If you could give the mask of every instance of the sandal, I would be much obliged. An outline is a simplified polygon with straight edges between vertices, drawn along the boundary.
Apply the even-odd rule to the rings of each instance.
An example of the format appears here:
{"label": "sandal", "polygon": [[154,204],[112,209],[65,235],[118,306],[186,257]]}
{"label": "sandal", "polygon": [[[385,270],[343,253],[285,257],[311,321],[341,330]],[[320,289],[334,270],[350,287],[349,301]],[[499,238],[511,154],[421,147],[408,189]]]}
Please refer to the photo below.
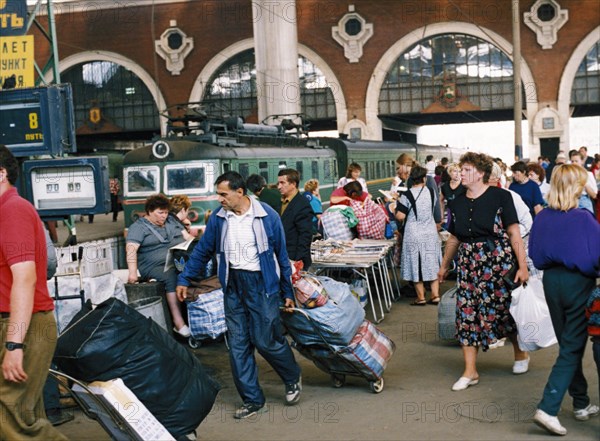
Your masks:
{"label": "sandal", "polygon": [[439,296],[437,297],[432,297],[429,301],[428,299],[427,303],[433,305],[438,305],[440,302],[440,298]]}
{"label": "sandal", "polygon": [[424,299],[422,300],[415,299],[414,301],[409,304],[412,306],[426,306],[427,302]]}

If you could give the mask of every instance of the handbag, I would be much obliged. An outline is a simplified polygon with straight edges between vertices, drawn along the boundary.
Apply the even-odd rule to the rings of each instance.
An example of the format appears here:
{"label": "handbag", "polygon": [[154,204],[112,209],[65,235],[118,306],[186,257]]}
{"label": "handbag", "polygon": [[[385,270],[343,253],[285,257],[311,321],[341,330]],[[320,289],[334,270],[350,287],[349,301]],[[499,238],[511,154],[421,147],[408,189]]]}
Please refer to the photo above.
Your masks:
{"label": "handbag", "polygon": [[520,349],[524,351],[533,351],[550,346],[557,343],[557,339],[553,327],[548,307],[545,298],[543,284],[539,278],[535,277],[529,280],[527,284],[520,286],[511,293],[511,298],[510,313],[514,319],[518,330],[517,338]]}
{"label": "handbag", "polygon": [[513,264],[509,270],[502,276],[502,280],[503,280],[506,287],[507,287],[509,291],[513,291],[520,286],[521,286],[521,283],[517,282],[518,283],[514,282],[518,269],[518,265],[514,264]]}

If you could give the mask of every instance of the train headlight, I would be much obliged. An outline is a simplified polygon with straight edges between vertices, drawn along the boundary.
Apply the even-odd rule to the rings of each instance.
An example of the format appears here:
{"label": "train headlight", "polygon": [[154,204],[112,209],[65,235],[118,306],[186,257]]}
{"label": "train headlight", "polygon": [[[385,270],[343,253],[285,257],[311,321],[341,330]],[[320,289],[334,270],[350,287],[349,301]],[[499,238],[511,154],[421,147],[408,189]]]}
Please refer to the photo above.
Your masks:
{"label": "train headlight", "polygon": [[152,148],[152,152],[155,157],[159,159],[163,159],[167,157],[170,153],[170,147],[166,142],[162,141],[158,141],[153,144]]}

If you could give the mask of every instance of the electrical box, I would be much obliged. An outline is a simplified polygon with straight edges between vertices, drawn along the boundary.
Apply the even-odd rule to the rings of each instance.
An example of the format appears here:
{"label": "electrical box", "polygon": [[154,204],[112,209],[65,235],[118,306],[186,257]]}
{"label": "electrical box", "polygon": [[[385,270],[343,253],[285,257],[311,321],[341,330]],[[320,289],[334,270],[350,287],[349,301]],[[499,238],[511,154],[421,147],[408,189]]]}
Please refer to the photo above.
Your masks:
{"label": "electrical box", "polygon": [[16,157],[24,157],[38,155],[60,156],[64,153],[76,153],[75,127],[72,92],[70,84],[61,84],[46,87],[0,90],[0,144],[6,145]]}
{"label": "electrical box", "polygon": [[110,211],[110,198],[108,168],[108,159],[105,155],[95,157],[78,157],[36,160],[28,160],[23,163],[23,172],[25,196],[34,206],[42,218],[58,218],[70,215],[80,215],[105,213]]}

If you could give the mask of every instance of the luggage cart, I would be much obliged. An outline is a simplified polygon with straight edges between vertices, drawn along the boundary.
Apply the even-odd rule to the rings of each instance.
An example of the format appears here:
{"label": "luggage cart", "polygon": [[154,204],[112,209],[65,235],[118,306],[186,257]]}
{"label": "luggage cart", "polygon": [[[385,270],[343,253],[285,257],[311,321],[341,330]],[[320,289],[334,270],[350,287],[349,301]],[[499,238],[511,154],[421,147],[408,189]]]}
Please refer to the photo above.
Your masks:
{"label": "luggage cart", "polygon": [[[323,345],[304,345],[298,342],[292,331],[287,329],[292,338],[292,346],[305,357],[312,361],[317,367],[330,375],[332,386],[336,388],[344,387],[347,375],[361,377],[368,381],[372,392],[377,394],[383,391],[384,385],[383,370],[379,373],[368,367],[367,364],[348,356],[353,352],[351,346],[335,346],[328,343],[316,324],[312,319],[304,310],[296,308],[292,308],[293,313],[300,313],[310,323],[313,329],[322,341]],[[392,354],[395,348],[394,344],[389,338],[390,346],[389,358]],[[368,323],[376,329],[370,322],[364,321]]]}

